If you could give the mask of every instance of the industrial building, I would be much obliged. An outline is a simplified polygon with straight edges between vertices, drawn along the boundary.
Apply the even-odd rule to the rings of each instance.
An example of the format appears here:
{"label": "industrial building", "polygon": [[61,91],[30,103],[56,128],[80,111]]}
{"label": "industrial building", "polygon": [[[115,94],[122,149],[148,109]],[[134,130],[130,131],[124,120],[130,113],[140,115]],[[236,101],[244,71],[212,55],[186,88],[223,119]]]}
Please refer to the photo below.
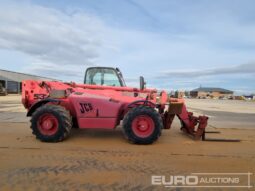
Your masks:
{"label": "industrial building", "polygon": [[50,78],[33,75],[22,73],[10,71],[0,69],[0,94],[13,93],[20,93],[21,91],[22,86],[21,83],[23,80],[56,80]]}
{"label": "industrial building", "polygon": [[226,89],[220,88],[204,87],[200,87],[196,89],[190,91],[190,96],[194,98],[228,98],[233,97],[233,93],[235,92]]}

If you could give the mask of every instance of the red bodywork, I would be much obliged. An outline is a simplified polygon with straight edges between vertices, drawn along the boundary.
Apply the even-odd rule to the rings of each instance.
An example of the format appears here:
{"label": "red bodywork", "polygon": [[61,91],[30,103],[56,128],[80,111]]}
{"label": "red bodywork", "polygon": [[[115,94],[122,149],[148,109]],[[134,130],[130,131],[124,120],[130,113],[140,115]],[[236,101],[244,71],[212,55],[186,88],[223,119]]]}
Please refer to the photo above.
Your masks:
{"label": "red bodywork", "polygon": [[[101,128],[112,129],[116,127],[124,117],[127,112],[132,108],[138,105],[147,105],[151,107],[156,108],[161,115],[165,130],[170,128],[175,115],[177,115],[181,122],[182,126],[182,130],[195,137],[195,139],[200,139],[206,127],[208,117],[204,116],[195,117],[192,113],[188,112],[183,99],[168,98],[166,91],[161,92],[159,97],[156,89],[147,89],[141,90],[136,88],[104,86],[69,83],[50,81],[41,81],[27,80],[22,82],[22,102],[24,106],[28,111],[28,116],[31,116],[34,111],[43,104],[58,104],[69,110],[73,119],[77,121],[79,128]],[[197,129],[195,130],[196,124],[199,124]]]}

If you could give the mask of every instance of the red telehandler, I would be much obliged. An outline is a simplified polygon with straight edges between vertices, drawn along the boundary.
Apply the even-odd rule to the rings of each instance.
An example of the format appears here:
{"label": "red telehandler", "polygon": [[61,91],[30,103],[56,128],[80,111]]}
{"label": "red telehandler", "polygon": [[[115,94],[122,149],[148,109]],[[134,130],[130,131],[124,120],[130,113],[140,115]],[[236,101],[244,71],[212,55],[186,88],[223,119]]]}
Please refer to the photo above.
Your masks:
{"label": "red telehandler", "polygon": [[22,102],[24,106],[28,111],[27,116],[31,117],[31,129],[36,138],[45,142],[58,142],[64,140],[69,134],[73,126],[80,128],[95,128],[114,129],[122,122],[122,126],[125,136],[130,142],[138,144],[151,144],[160,137],[162,129],[170,129],[172,123],[176,114],[181,123],[181,130],[190,135],[197,140],[203,139],[208,118],[207,116],[201,116],[197,117],[187,110],[183,99],[169,98],[165,91],[157,92],[157,89],[149,89],[145,88],[144,78],[140,76],[140,88],[135,88],[127,87],[119,68],[97,67],[91,67],[86,70],[84,84],[67,83],[56,81],[42,81],[26,80],[22,82]]}

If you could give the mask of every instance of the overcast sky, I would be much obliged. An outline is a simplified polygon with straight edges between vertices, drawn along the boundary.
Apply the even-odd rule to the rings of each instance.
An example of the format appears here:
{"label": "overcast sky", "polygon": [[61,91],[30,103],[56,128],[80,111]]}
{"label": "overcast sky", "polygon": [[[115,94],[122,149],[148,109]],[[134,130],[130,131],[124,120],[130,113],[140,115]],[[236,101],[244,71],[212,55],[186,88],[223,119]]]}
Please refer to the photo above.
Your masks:
{"label": "overcast sky", "polygon": [[140,75],[144,76],[149,87],[170,90],[174,89],[189,90],[202,86],[207,87],[220,87],[233,90],[237,93],[255,93],[255,1],[251,0],[160,0],[61,0],[28,0],[24,1],[0,0],[0,68],[4,69],[50,77],[68,81],[82,82],[85,69],[90,66],[108,66],[119,67],[122,71],[128,85],[136,86]]}

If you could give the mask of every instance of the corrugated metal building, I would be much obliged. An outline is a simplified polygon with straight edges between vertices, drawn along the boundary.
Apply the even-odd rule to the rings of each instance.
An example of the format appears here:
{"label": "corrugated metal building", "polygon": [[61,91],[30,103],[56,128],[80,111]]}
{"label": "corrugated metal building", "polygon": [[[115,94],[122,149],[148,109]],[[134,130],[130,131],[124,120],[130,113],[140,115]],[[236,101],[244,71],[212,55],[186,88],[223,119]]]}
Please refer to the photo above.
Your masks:
{"label": "corrugated metal building", "polygon": [[7,93],[20,93],[21,91],[21,82],[24,80],[55,80],[57,79],[53,79],[39,76],[22,73],[10,71],[0,69],[0,86],[6,90],[7,90]]}

